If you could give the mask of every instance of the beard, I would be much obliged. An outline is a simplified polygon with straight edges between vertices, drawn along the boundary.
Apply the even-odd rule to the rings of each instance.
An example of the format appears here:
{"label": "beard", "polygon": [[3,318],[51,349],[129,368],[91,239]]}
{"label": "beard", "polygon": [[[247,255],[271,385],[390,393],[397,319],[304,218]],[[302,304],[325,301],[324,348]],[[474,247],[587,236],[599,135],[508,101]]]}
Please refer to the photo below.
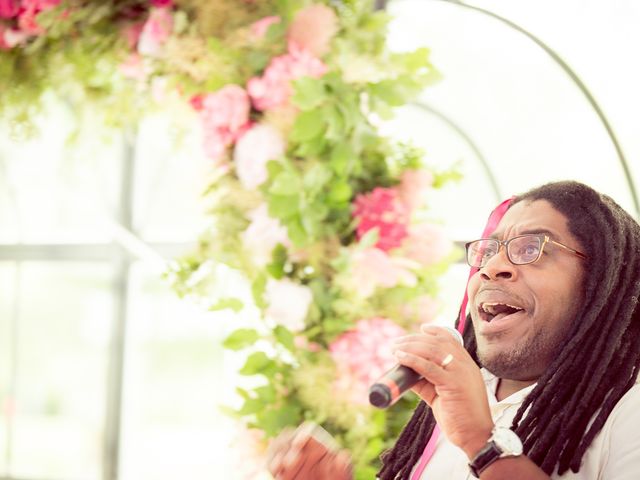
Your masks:
{"label": "beard", "polygon": [[567,331],[557,332],[551,332],[542,329],[537,331],[531,336],[523,339],[510,348],[499,351],[485,352],[480,341],[477,347],[477,356],[481,365],[493,374],[500,378],[522,381],[536,380],[546,369],[561,349],[567,335]]}

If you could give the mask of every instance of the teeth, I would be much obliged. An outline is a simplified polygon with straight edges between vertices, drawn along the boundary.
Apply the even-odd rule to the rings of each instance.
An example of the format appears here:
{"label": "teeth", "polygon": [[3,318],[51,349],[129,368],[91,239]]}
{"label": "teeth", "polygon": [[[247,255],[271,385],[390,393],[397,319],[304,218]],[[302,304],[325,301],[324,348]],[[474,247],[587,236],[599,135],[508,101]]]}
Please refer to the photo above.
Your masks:
{"label": "teeth", "polygon": [[484,312],[492,315],[496,315],[504,310],[496,307],[505,306],[509,308],[518,311],[524,310],[520,307],[519,307],[505,303],[493,303],[487,302],[482,304],[481,303],[481,308]]}

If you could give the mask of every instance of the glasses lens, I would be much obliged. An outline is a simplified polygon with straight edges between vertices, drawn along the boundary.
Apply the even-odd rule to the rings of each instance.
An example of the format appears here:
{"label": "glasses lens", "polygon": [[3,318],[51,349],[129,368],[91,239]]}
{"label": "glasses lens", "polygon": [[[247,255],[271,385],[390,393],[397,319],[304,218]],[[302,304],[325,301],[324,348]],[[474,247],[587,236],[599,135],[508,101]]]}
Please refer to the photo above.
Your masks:
{"label": "glasses lens", "polygon": [[475,267],[481,267],[493,256],[497,253],[499,246],[498,241],[487,239],[483,239],[471,242],[467,246],[467,261],[470,266]]}
{"label": "glasses lens", "polygon": [[542,242],[540,236],[526,235],[524,236],[516,237],[511,240],[508,245],[508,254],[511,260],[515,264],[526,264],[534,262],[540,257]]}

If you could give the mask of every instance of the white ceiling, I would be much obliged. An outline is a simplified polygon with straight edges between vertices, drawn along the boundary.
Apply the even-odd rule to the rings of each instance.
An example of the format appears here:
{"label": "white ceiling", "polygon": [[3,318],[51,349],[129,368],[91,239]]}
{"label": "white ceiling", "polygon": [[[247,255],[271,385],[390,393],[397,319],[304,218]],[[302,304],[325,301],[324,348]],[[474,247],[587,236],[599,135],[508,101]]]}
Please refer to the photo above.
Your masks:
{"label": "white ceiling", "polygon": [[[640,44],[640,6],[636,0],[565,0],[561,2],[546,0],[476,0],[459,4],[443,0],[393,0],[387,7],[394,17],[390,32],[390,44],[394,50],[406,50],[425,45],[431,49],[433,62],[443,75],[443,80],[425,91],[419,101],[424,105],[404,108],[387,130],[394,135],[414,140],[426,148],[428,162],[441,168],[458,162],[465,176],[460,185],[434,198],[435,216],[444,217],[452,235],[460,239],[472,237],[480,231],[490,209],[502,199],[548,181],[563,179],[578,179],[611,196],[629,212],[639,217],[631,186],[640,189],[640,138],[637,117],[640,106],[640,62],[638,52]],[[610,125],[622,152],[617,152],[604,124],[577,83],[544,48],[512,26],[478,9],[498,15],[527,31],[554,51],[586,88]],[[629,176],[623,167],[621,157],[626,161]]]}

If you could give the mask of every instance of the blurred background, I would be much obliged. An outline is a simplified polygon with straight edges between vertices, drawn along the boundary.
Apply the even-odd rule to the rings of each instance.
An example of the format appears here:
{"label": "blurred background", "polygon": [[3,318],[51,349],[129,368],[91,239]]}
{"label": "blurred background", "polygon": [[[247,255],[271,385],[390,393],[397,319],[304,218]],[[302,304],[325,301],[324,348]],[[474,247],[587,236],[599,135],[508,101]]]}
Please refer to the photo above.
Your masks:
{"label": "blurred background", "polygon": [[[239,320],[227,311],[211,312],[177,297],[162,274],[172,259],[190,250],[206,223],[201,196],[208,165],[196,133],[173,130],[174,111],[157,112],[143,120],[135,131],[102,131],[98,123],[71,146],[66,140],[77,121],[67,105],[52,97],[37,120],[42,134],[27,140],[0,130],[0,478],[7,480],[145,480],[243,478],[234,457],[235,425],[217,406],[238,403],[231,386],[242,359],[219,345]],[[637,114],[640,109],[640,63],[638,59],[640,5],[633,0],[485,1],[391,0],[384,5],[394,17],[388,36],[391,49],[404,50],[427,45],[443,78],[384,126],[384,133],[425,146],[428,163],[442,167],[457,166],[463,178],[434,195],[431,207],[453,240],[464,241],[478,237],[490,209],[506,197],[551,180],[576,179],[608,194],[638,219],[639,214],[640,148]],[[448,324],[457,312],[468,269],[458,262],[443,276],[441,291],[443,308],[438,321]]]}

